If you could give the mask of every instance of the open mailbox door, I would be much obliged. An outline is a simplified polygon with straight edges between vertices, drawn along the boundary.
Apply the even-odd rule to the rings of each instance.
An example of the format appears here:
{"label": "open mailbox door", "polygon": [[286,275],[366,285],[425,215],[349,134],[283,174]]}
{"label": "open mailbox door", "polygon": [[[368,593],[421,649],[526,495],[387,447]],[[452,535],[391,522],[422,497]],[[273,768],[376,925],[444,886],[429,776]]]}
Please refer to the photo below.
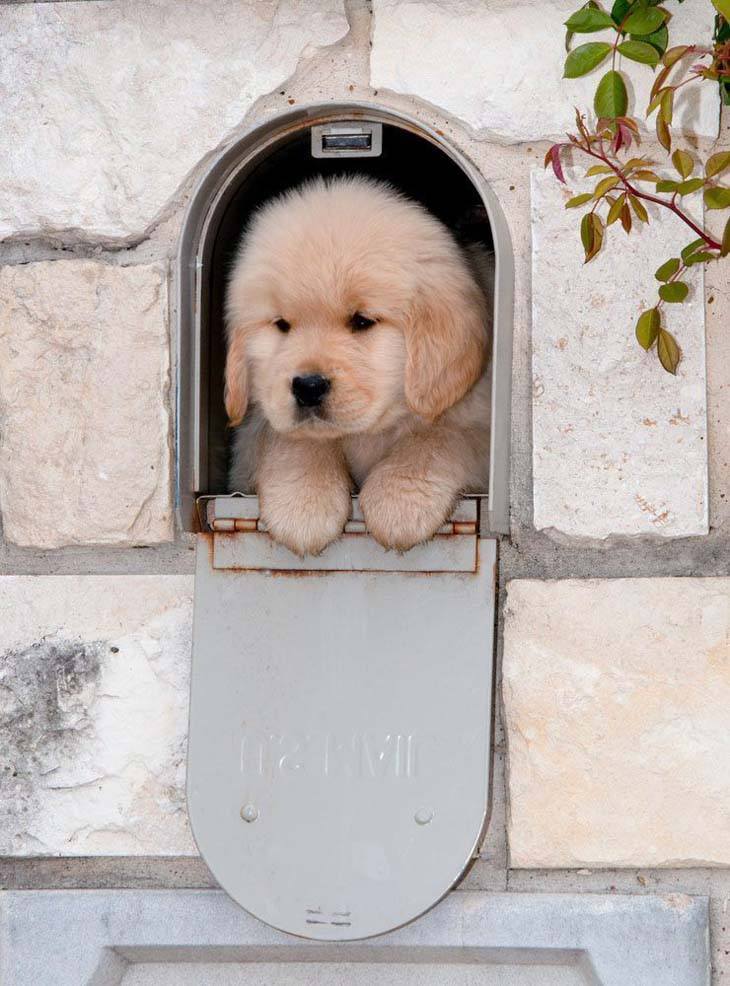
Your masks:
{"label": "open mailbox door", "polygon": [[401,555],[383,550],[366,532],[354,499],[352,520],[343,537],[317,558],[299,559],[260,530],[256,497],[222,496],[205,500],[204,533],[198,535],[188,765],[188,807],[197,846],[222,888],[246,910],[279,930],[313,939],[348,940],[380,934],[408,922],[435,904],[457,881],[476,852],[487,814],[490,760],[496,540],[479,537],[479,500],[463,499],[449,524],[430,542]]}

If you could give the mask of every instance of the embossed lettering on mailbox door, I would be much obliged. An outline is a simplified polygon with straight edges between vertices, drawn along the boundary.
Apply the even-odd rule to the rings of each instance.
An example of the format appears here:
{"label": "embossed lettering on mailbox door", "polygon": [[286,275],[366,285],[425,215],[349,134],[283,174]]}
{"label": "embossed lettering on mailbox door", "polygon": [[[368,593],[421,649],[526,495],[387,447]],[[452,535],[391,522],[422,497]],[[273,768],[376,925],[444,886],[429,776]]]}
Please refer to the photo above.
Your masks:
{"label": "embossed lettering on mailbox door", "polygon": [[245,777],[256,776],[273,778],[289,776],[294,773],[318,778],[345,777],[365,779],[383,779],[406,780],[416,777],[418,768],[416,735],[410,734],[364,731],[345,735],[332,732],[312,733],[243,733],[240,745],[240,758],[241,772]]}

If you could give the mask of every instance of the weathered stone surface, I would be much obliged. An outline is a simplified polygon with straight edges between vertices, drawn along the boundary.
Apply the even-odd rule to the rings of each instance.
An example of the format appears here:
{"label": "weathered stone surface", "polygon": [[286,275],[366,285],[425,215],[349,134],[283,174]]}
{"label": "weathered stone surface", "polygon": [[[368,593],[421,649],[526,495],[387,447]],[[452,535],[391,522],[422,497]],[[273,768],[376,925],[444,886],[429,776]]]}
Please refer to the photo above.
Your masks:
{"label": "weathered stone surface", "polygon": [[0,625],[3,629],[0,663],[0,852],[7,855],[47,855],[186,854],[196,852],[187,825],[184,789],[192,597],[191,576],[76,576],[10,577],[0,578]]}
{"label": "weathered stone surface", "polygon": [[0,235],[59,229],[116,237],[139,235],[149,226],[196,163],[222,143],[258,98],[278,86],[294,72],[298,60],[310,47],[334,43],[348,31],[342,0],[219,0],[214,5],[192,0],[93,0],[78,2],[0,5],[0,130],[0,180],[5,190],[0,207]]}
{"label": "weathered stone surface", "polygon": [[169,381],[166,275],[160,266],[116,267],[90,261],[68,260],[0,268],[0,497],[5,537],[14,543],[49,548],[72,544],[154,543],[171,537],[169,418],[166,401]]}
{"label": "weathered stone surface", "polygon": [[726,768],[730,760],[730,578],[517,581],[508,584],[503,675],[509,759],[509,840],[511,864],[517,868],[715,865],[730,864],[730,782]]}
{"label": "weathered stone surface", "polygon": [[663,322],[675,335],[685,354],[675,377],[662,370],[654,351],[645,353],[637,344],[633,330],[639,313],[657,302],[654,270],[693,238],[691,231],[664,210],[650,206],[651,224],[633,231],[629,240],[617,224],[606,232],[607,243],[589,267],[584,267],[577,211],[563,209],[567,198],[589,186],[570,171],[566,188],[549,173],[534,172],[532,183],[533,276],[533,438],[534,522],[537,529],[554,528],[567,534],[601,538],[614,534],[698,535],[708,531],[706,382],[702,269],[696,265],[684,278],[692,288],[685,304],[664,306]]}
{"label": "weathered stone surface", "polygon": [[357,962],[337,942],[312,944],[274,930],[253,918],[220,891],[178,891],[33,891],[0,893],[0,931],[4,946],[0,959],[0,976],[14,986],[38,986],[51,964],[58,983],[139,986],[253,986],[262,982],[275,986],[364,986],[386,982],[393,986],[587,986],[707,986],[709,979],[709,938],[707,898],[679,894],[636,896],[617,894],[452,893],[421,918],[393,932],[357,944]]}
{"label": "weathered stone surface", "polygon": [[[508,0],[373,0],[375,20],[371,58],[371,82],[374,87],[418,96],[456,116],[483,137],[508,142],[562,138],[574,125],[574,106],[592,106],[596,84],[605,66],[578,80],[563,80],[565,20],[580,4],[573,0]],[[697,134],[717,136],[719,119],[718,93],[713,86],[704,86],[678,97],[675,121],[687,122]],[[714,12],[710,3],[690,2],[672,7],[672,43],[707,42],[712,37]],[[637,117],[644,113],[653,79],[652,71],[644,66],[630,63]],[[581,37],[589,41],[603,40],[602,32]]]}

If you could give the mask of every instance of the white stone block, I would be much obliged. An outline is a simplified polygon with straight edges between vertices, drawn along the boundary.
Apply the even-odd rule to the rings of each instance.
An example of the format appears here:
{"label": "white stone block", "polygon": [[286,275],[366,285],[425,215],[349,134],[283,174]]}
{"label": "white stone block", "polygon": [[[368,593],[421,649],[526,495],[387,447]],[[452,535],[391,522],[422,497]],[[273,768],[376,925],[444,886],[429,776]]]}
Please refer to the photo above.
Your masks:
{"label": "white stone block", "polygon": [[532,274],[533,448],[534,522],[538,529],[553,528],[571,535],[604,538],[612,534],[679,536],[707,534],[708,527],[706,376],[702,268],[695,265],[684,278],[692,288],[686,303],[664,306],[663,322],[676,337],[684,353],[676,377],[662,370],[654,350],[646,354],[635,341],[635,323],[641,311],[657,303],[655,269],[689,242],[694,234],[672,215],[650,204],[651,225],[635,228],[628,239],[618,223],[608,229],[602,252],[585,267],[579,232],[580,210],[564,210],[566,198],[596,183],[578,178],[584,170],[567,172],[568,186],[561,185],[550,172],[534,172],[532,182],[533,270]]}
{"label": "white stone block", "polygon": [[[371,83],[374,87],[416,96],[436,105],[468,125],[480,137],[509,143],[543,139],[561,139],[574,125],[575,106],[591,109],[597,82],[609,66],[605,64],[579,80],[563,80],[565,21],[581,4],[576,0],[391,0],[374,0],[374,26],[371,59]],[[699,135],[718,136],[719,100],[716,86],[687,87],[677,99],[675,119]],[[690,0],[682,5],[672,4],[671,43],[711,43],[714,14],[711,4]],[[633,115],[643,118],[653,78],[650,68],[627,61],[635,97]],[[575,38],[574,44],[605,39],[603,32]]]}
{"label": "white stone block", "polygon": [[86,234],[119,237],[139,236],[156,218],[196,164],[225,141],[258,98],[282,85],[309,48],[335,43],[349,30],[341,0],[218,0],[213,4],[196,0],[93,0],[0,6],[0,182],[5,190],[0,207],[0,236],[51,230],[84,230]]}
{"label": "white stone block", "polygon": [[730,703],[730,578],[658,578],[609,580],[511,581],[506,602],[503,682],[509,761],[509,841],[511,866],[521,868],[636,867],[730,864],[730,731],[727,726]]}
{"label": "white stone block", "polygon": [[5,537],[14,543],[45,548],[76,544],[153,543],[171,538],[170,426],[167,405],[169,366],[166,274],[159,266],[112,266],[90,261],[70,260],[34,263],[0,268],[0,499]]}
{"label": "white stone block", "polygon": [[0,853],[7,855],[75,855],[191,854],[196,852],[188,827],[184,792],[193,577],[157,576],[83,576],[5,577],[0,580],[0,625],[3,629],[0,663],[0,743],[3,769],[0,775]]}

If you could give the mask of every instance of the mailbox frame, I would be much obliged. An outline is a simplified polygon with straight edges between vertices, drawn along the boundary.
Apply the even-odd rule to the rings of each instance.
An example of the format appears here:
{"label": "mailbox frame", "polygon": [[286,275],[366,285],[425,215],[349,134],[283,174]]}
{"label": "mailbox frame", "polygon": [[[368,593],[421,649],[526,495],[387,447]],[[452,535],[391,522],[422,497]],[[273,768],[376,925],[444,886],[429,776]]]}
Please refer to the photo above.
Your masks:
{"label": "mailbox frame", "polygon": [[209,402],[208,384],[203,371],[210,314],[204,285],[210,271],[211,256],[216,233],[227,204],[255,166],[276,147],[299,132],[319,126],[346,121],[380,123],[402,128],[435,145],[458,165],[476,189],[487,213],[494,243],[495,261],[492,365],[492,396],[489,482],[486,509],[481,510],[481,534],[509,534],[510,428],[514,264],[509,230],[498,199],[476,165],[441,132],[405,113],[362,102],[344,102],[335,104],[303,106],[276,117],[233,142],[214,158],[193,192],[184,220],[177,263],[177,297],[178,327],[176,409],[176,517],[184,531],[200,531],[196,502],[199,495],[211,492],[207,487],[207,418]]}

